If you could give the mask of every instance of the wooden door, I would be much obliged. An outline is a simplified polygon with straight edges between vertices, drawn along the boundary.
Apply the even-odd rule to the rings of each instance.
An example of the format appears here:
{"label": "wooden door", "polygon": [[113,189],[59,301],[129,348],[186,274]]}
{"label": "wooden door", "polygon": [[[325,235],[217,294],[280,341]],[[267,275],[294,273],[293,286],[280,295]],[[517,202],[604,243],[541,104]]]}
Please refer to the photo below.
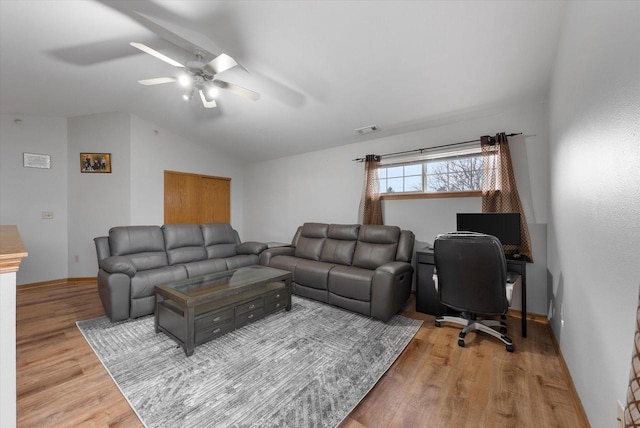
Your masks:
{"label": "wooden door", "polygon": [[213,222],[230,222],[230,178],[209,176],[171,171],[165,171],[164,178],[164,224],[179,223],[195,223],[199,224]]}

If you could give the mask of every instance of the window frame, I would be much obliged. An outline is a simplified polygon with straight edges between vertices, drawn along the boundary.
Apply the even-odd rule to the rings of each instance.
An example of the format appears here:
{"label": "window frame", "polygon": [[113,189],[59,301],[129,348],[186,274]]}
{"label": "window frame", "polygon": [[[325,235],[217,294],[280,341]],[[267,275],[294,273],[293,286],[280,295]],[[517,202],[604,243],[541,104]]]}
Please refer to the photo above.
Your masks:
{"label": "window frame", "polygon": [[[443,198],[474,197],[482,197],[482,189],[475,190],[447,191],[439,192],[427,191],[427,175],[426,162],[438,159],[451,159],[475,156],[482,158],[482,151],[479,143],[434,152],[426,152],[395,157],[387,160],[383,159],[379,168],[391,168],[395,166],[402,167],[411,165],[420,164],[422,168],[422,190],[418,191],[388,192],[380,192],[380,199],[385,200],[418,199]],[[380,183],[380,176],[377,181]],[[403,170],[403,180],[405,178]]]}

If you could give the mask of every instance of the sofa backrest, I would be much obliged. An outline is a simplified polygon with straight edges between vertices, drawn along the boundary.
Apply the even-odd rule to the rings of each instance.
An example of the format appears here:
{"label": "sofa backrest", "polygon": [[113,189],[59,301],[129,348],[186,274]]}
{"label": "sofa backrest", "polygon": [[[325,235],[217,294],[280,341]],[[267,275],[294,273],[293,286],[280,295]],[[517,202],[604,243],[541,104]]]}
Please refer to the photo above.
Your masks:
{"label": "sofa backrest", "polygon": [[307,259],[350,266],[351,265],[368,269],[375,269],[385,263],[396,261],[411,262],[415,238],[411,231],[403,230],[396,226],[347,224],[305,223],[298,228],[290,245],[294,248],[294,256]]}
{"label": "sofa backrest", "polygon": [[167,224],[162,226],[163,233],[168,262],[171,265],[203,260],[207,258],[207,253],[205,249],[203,235],[200,227],[196,224]]}
{"label": "sofa backrest", "polygon": [[374,269],[383,264],[390,262],[395,261],[401,232],[400,228],[396,226],[372,225],[361,225],[356,246],[352,265],[367,269]]}
{"label": "sofa backrest", "polygon": [[324,244],[327,237],[329,225],[321,223],[304,223],[300,231],[295,247],[295,257],[319,261],[320,260]]}
{"label": "sofa backrest", "polygon": [[332,224],[328,226],[327,237],[323,246],[320,260],[324,262],[335,263],[348,266],[352,265],[355,250],[359,233],[360,225],[357,224],[349,225]]}
{"label": "sofa backrest", "polygon": [[126,256],[130,258],[138,270],[147,270],[162,267],[168,265],[162,230],[159,226],[120,226],[109,229],[109,245],[112,256]]}
{"label": "sofa backrest", "polygon": [[200,225],[200,226],[208,259],[231,257],[237,255],[237,247],[240,243],[239,234],[227,223],[208,223]]}

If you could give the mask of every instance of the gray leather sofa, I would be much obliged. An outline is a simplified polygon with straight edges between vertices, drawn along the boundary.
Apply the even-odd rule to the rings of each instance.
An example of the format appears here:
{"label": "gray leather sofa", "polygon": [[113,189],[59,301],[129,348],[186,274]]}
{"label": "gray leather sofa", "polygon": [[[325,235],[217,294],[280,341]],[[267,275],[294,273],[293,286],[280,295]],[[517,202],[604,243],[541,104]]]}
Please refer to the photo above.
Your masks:
{"label": "gray leather sofa", "polygon": [[349,225],[314,223],[306,223],[297,229],[290,247],[272,247],[260,253],[260,264],[292,272],[294,293],[304,297],[311,298],[382,320],[387,321],[402,308],[410,295],[413,273],[411,262],[415,238],[413,233],[395,226]]}
{"label": "gray leather sofa", "polygon": [[241,243],[238,233],[227,223],[210,223],[201,225],[193,224],[170,224],[162,226],[128,226],[114,227],[109,230],[109,236],[94,238],[99,266],[98,276],[98,291],[106,313],[112,321],[134,318],[153,313],[155,300],[154,288],[157,284],[258,264],[260,253],[268,247],[265,243],[251,242]]}

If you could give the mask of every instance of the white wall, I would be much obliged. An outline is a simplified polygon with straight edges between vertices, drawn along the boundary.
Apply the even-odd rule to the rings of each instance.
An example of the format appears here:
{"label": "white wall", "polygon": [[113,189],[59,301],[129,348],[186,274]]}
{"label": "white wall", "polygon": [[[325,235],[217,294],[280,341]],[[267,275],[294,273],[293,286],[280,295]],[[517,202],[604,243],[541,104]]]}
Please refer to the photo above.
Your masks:
{"label": "white wall", "polygon": [[[253,164],[246,169],[244,199],[244,228],[248,235],[258,240],[290,242],[297,227],[305,222],[358,223],[358,209],[363,187],[363,164],[351,161],[370,153],[381,154],[470,140],[499,132],[523,132],[527,137],[510,145],[520,192],[529,199],[524,202],[532,235],[535,264],[528,265],[528,309],[532,312],[547,314],[546,283],[546,230],[548,190],[548,116],[546,104],[539,102],[530,102],[522,105],[512,105],[499,109],[476,112],[476,118],[450,119],[449,123],[427,129],[326,150]],[[427,242],[431,243],[437,234],[455,229],[455,213],[460,212],[481,212],[481,198],[441,198],[443,199],[390,200],[383,203],[385,223],[414,231],[419,247]]]}
{"label": "white wall", "polygon": [[[0,224],[16,224],[29,256],[22,261],[21,267],[16,276],[17,284],[33,283],[57,279],[67,278],[67,168],[67,120],[63,118],[24,116],[0,115]],[[27,168],[23,167],[23,152],[51,155],[51,169]],[[42,219],[42,211],[52,211],[54,215],[53,219]],[[21,120],[20,124],[13,122],[16,118]]]}
{"label": "white wall", "polygon": [[[128,114],[116,112],[75,117],[69,119],[21,116],[22,124],[15,124],[14,116],[2,115],[0,126],[0,224],[17,224],[29,255],[23,262],[17,276],[17,285],[69,278],[94,277],[98,271],[93,237],[106,235],[111,226],[137,224],[163,224],[164,211],[163,198],[164,169],[231,178],[231,221],[243,240],[251,240],[243,232],[243,164],[215,149],[215,140],[208,144],[196,143],[177,136],[152,123]],[[80,173],[80,156],[82,152],[111,153],[112,173]],[[50,154],[51,169],[22,168],[23,152]],[[50,220],[41,219],[42,211],[54,211],[54,218]]]}
{"label": "white wall", "polygon": [[131,159],[136,160],[131,163],[131,224],[164,224],[164,170],[168,170],[231,178],[231,223],[238,232],[243,240],[250,240],[242,234],[243,196],[243,165],[215,148],[215,138],[208,144],[198,144],[171,133],[146,120],[132,116],[131,139]]}
{"label": "white wall", "polygon": [[550,97],[550,215],[548,240],[551,310],[551,324],[592,427],[614,427],[616,400],[626,403],[626,390],[631,364],[640,274],[640,155],[640,2],[574,2],[569,7],[559,48]]}
{"label": "white wall", "polygon": [[[69,271],[67,277],[94,277],[97,272],[97,260],[93,238],[107,233],[109,227],[130,224],[130,183],[131,179],[130,168],[131,159],[130,150],[131,139],[130,134],[130,115],[123,113],[105,113],[69,118],[68,162],[69,166],[68,176],[69,188],[68,206],[69,210]],[[80,154],[85,152],[104,153],[111,153],[112,173],[80,173]]]}

